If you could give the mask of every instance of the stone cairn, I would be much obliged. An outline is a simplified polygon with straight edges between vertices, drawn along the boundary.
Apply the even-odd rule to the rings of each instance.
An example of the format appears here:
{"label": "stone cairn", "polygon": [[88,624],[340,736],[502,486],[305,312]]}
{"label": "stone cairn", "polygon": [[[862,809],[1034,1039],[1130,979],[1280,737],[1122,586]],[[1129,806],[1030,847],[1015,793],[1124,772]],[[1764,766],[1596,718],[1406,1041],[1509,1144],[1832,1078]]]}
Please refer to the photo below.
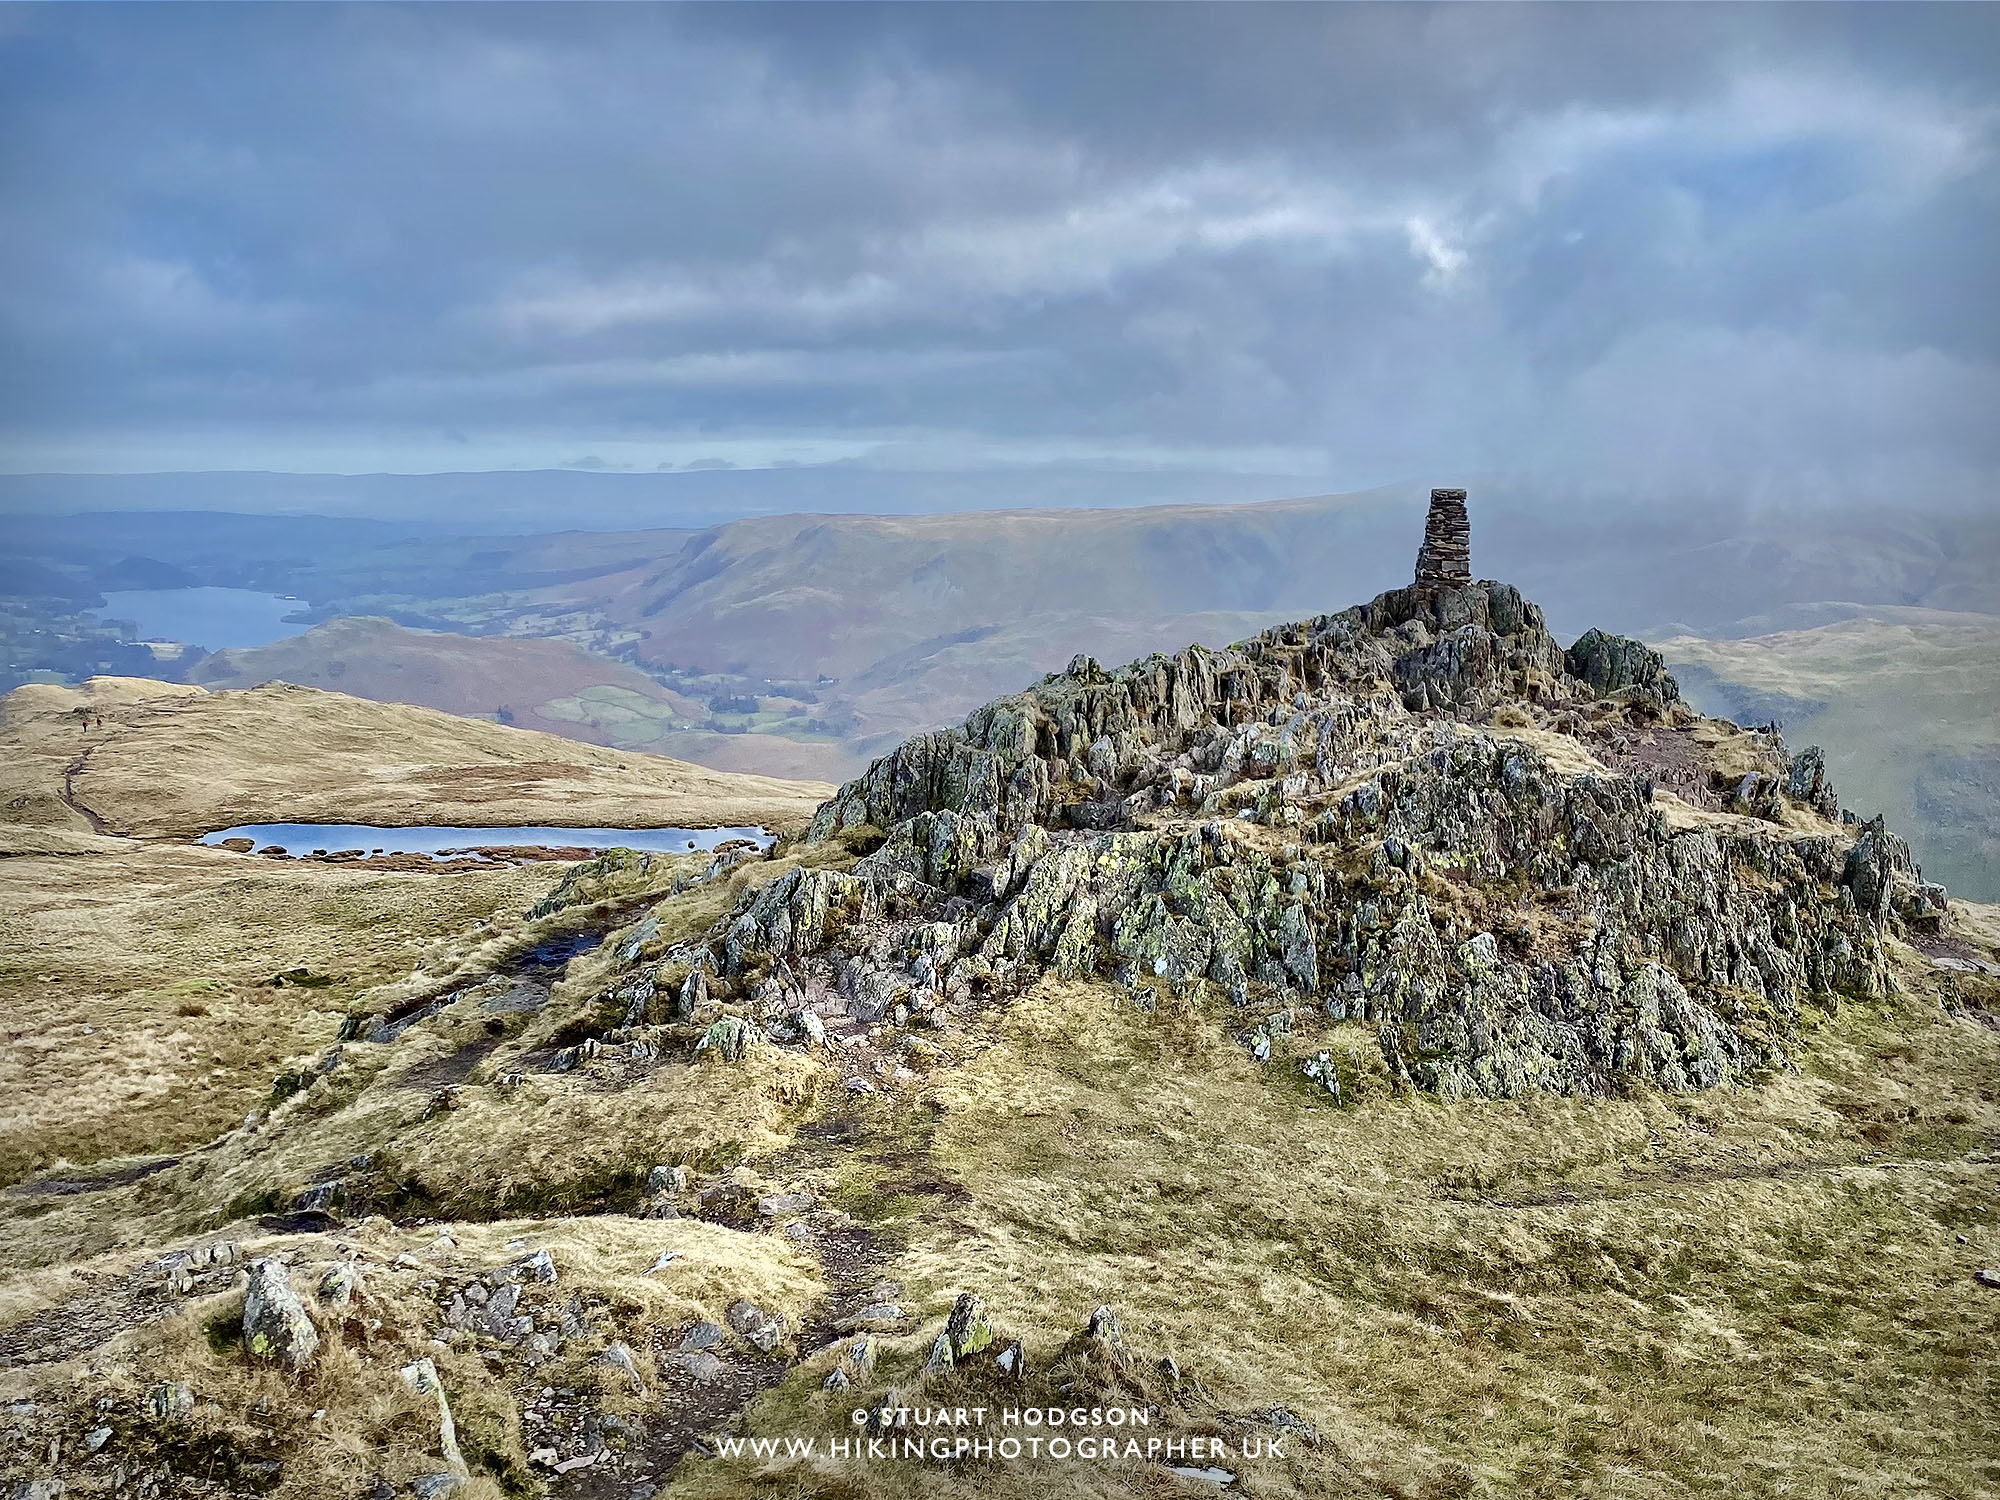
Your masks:
{"label": "stone cairn", "polygon": [[1466,505],[1466,491],[1462,489],[1432,489],[1424,539],[1417,558],[1415,581],[1417,585],[1463,586],[1470,584],[1469,541],[1470,531]]}

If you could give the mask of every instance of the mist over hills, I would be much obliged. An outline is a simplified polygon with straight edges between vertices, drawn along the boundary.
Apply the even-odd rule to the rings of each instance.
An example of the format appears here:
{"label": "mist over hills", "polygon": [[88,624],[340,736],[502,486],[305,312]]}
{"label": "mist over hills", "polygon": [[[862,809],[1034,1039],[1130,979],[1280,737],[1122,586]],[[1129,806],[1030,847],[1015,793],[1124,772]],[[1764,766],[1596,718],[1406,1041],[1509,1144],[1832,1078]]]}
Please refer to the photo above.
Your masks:
{"label": "mist over hills", "polygon": [[492,535],[583,528],[599,530],[709,526],[750,515],[790,512],[914,513],[1021,507],[1123,506],[1257,501],[1309,492],[1320,483],[1308,476],[1176,469],[1020,465],[980,470],[901,470],[837,462],[750,469],[724,467],[660,472],[608,472],[587,468],[426,473],[324,474],[236,471],[117,474],[0,474],[0,515],[40,518],[43,531],[61,529],[61,519],[107,510],[128,513],[135,528],[149,512],[217,512],[301,519],[317,517],[364,523],[375,535]]}

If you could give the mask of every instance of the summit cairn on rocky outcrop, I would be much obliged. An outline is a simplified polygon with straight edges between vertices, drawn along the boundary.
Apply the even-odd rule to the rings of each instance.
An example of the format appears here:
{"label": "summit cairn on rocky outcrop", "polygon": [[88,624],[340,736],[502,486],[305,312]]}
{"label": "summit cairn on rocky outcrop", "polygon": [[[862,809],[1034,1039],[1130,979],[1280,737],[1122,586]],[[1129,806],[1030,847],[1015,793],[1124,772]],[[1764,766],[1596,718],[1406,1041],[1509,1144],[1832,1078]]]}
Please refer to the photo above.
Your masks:
{"label": "summit cairn on rocky outcrop", "polygon": [[1468,493],[1462,489],[1431,489],[1424,539],[1419,551],[1415,573],[1415,583],[1421,585],[1462,586],[1471,582],[1470,559],[1470,529],[1466,503]]}
{"label": "summit cairn on rocky outcrop", "polygon": [[1443,1094],[1602,1093],[1631,1078],[1674,1089],[1703,1088],[1785,1063],[1800,1031],[1846,996],[1879,995],[1887,981],[1884,935],[1943,921],[1943,890],[1923,884],[1905,843],[1878,823],[1845,826],[1816,751],[1790,758],[1776,734],[1700,718],[1680,698],[1658,655],[1637,642],[1593,631],[1565,652],[1535,605],[1506,583],[1470,580],[1463,491],[1437,490],[1415,582],[1348,609],[1277,627],[1223,650],[1196,645],[1108,670],[1089,658],[884,755],[821,807],[791,867],[747,888],[712,930],[692,941],[629,944],[613,992],[626,1024],[605,1039],[658,1054],[739,1021],[749,1039],[849,1058],[894,1050],[899,1027],[954,1028],[1044,979],[1114,979],[1144,1008],[1168,996],[1229,1006],[1244,1044],[1260,1061],[1310,1044],[1333,1025],[1367,1027],[1392,1078]]}

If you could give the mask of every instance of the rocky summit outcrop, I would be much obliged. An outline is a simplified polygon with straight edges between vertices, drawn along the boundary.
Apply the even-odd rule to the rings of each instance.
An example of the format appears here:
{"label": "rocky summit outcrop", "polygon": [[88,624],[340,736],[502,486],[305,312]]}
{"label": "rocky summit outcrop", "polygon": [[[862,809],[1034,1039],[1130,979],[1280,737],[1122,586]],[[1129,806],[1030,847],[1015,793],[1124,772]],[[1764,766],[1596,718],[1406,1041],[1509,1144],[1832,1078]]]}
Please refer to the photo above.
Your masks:
{"label": "rocky summit outcrop", "polygon": [[668,950],[640,981],[727,1057],[760,1038],[810,1048],[834,1025],[945,1026],[1045,975],[1116,978],[1147,1006],[1166,993],[1211,986],[1242,1011],[1245,1043],[1262,1058],[1305,1008],[1371,1028],[1391,1075],[1442,1094],[1603,1093],[1627,1079],[1698,1089],[1783,1063],[1801,1027],[1845,997],[1878,994],[1887,982],[1883,934],[1942,921],[1943,899],[1881,823],[1843,825],[1817,750],[1788,758],[1775,731],[1746,731],[1692,714],[1654,651],[1594,630],[1565,651],[1536,607],[1507,584],[1420,581],[1362,605],[1275,629],[1223,651],[1195,647],[1109,670],[1088,659],[885,755],[819,809],[807,837],[871,848],[848,869],[802,865],[746,893],[706,937]]}

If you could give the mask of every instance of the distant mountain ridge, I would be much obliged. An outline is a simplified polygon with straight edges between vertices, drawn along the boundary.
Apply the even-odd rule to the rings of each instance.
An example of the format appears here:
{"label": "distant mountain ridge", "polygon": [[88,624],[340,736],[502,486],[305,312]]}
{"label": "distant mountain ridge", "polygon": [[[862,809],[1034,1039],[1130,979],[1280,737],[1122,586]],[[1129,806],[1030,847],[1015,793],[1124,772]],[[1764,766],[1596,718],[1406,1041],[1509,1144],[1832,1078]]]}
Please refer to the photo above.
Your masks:
{"label": "distant mountain ridge", "polygon": [[[400,534],[392,523],[262,515],[16,518],[37,586],[88,589],[126,556],[145,556],[206,582],[272,590],[309,599],[312,618],[375,617],[424,636],[419,656],[461,658],[463,682],[356,674],[359,690],[489,715],[504,703],[526,722],[593,741],[687,757],[724,768],[838,779],[911,733],[948,723],[1084,653],[1108,660],[1242,640],[1275,623],[1316,613],[1404,570],[1425,497],[1417,486],[1249,504],[964,511],[939,515],[789,514],[745,518],[703,528],[448,537]],[[1549,500],[1519,485],[1474,487],[1469,512],[1481,570],[1516,580],[1566,639],[1594,625],[1644,639],[1757,637],[1876,611],[1946,611],[2000,618],[2000,518],[1960,509],[1786,512],[1722,503],[1650,508]],[[240,686],[266,675],[315,682],[353,653],[316,634],[233,660],[226,681]],[[494,678],[529,640],[577,652],[567,680],[545,654],[504,699]],[[1957,816],[1955,791],[1928,813],[1912,806],[1905,823],[1921,846]],[[569,475],[574,493],[655,488],[643,476]],[[385,668],[400,645],[379,631],[372,655]],[[1954,774],[1937,784],[1963,790],[1979,783]]]}

